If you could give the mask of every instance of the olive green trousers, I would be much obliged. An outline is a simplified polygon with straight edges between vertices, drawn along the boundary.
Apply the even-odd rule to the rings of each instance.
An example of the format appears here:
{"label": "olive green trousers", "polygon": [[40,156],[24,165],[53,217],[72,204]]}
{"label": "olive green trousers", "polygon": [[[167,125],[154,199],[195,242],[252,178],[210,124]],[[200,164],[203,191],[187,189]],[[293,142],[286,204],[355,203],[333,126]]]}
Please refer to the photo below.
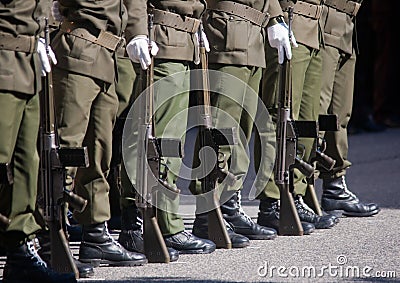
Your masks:
{"label": "olive green trousers", "polygon": [[[154,110],[155,136],[158,138],[171,138],[180,139],[184,144],[187,121],[187,110],[189,103],[189,90],[190,78],[189,67],[186,63],[177,61],[173,62],[165,60],[156,60],[154,66]],[[123,159],[121,207],[124,208],[132,205],[135,200],[135,188],[136,186],[138,154],[137,147],[138,143],[139,113],[145,108],[143,96],[137,88],[135,92],[136,99],[130,110],[126,120],[122,144]],[[157,217],[161,232],[165,236],[176,234],[184,230],[183,218],[178,214],[179,202],[179,196],[161,192],[157,194],[157,199],[154,204],[157,208]],[[167,180],[170,185],[176,187],[176,182],[181,166],[182,162],[180,158],[167,157],[162,160],[165,165],[161,170],[167,169]],[[137,80],[141,80],[140,70],[137,70],[138,74]]]}
{"label": "olive green trousers", "polygon": [[346,174],[346,169],[352,165],[348,158],[348,141],[347,128],[351,115],[353,102],[354,80],[355,65],[356,61],[356,56],[354,52],[349,59],[345,58],[338,48],[327,46],[321,49],[322,61],[322,86],[320,102],[320,114],[336,114],[338,119],[339,131],[331,131],[320,134],[326,140],[326,148],[325,153],[336,161],[334,168],[329,172],[320,167],[319,176],[322,178],[335,178]]}
{"label": "olive green trousers", "polygon": [[[258,98],[258,91],[261,79],[262,69],[258,67],[216,64],[209,64],[210,72],[211,108],[213,126],[217,129],[231,128],[235,128],[237,132],[237,139],[238,143],[235,145],[222,145],[219,147],[220,151],[225,157],[226,164],[225,169],[232,173],[236,180],[235,184],[231,185],[225,181],[218,185],[218,193],[227,192],[226,198],[229,198],[230,192],[234,192],[241,189],[246,175],[249,169],[250,162],[249,143],[257,110]],[[201,185],[197,176],[193,176],[193,180],[190,185],[190,190],[195,194],[201,194]],[[193,168],[197,168],[200,166],[199,151],[199,142],[197,138],[195,153],[193,160]],[[203,204],[198,204],[198,210],[204,212],[199,206],[203,206]],[[226,201],[227,199],[221,199],[221,202]]]}
{"label": "olive green trousers", "polygon": [[16,93],[12,93],[5,91],[0,91],[0,112],[2,116],[0,120],[0,163],[13,163],[12,171],[14,180],[13,184],[0,184],[0,212],[11,220],[11,222],[6,231],[0,231],[0,242],[7,247],[15,246],[26,237],[41,229],[35,220],[34,215],[35,210],[38,184],[38,179],[39,159],[37,149],[37,141],[39,126],[39,95],[27,95]]}
{"label": "olive green trousers", "polygon": [[94,224],[110,220],[109,185],[106,179],[109,171],[112,152],[112,132],[118,106],[118,101],[114,86],[93,78],[71,72],[58,68],[53,69],[53,80],[58,129],[61,147],[75,147],[86,146],[88,150],[89,162],[89,168],[67,168],[67,181],[72,182],[76,193],[88,201],[88,205],[82,213],[75,212],[74,216],[80,224]]}
{"label": "olive green trousers", "polygon": [[[321,53],[317,50],[308,47],[302,44],[292,50],[293,55],[291,60],[292,68],[292,111],[294,120],[307,120],[318,121],[321,83],[322,58]],[[263,74],[261,89],[262,93],[262,98],[271,114],[276,116],[277,110],[277,89],[279,70],[277,51],[266,43],[266,56],[267,66]],[[280,198],[279,189],[275,183],[269,171],[267,172],[269,180],[264,189],[258,196],[259,200],[268,197],[278,199]],[[307,181],[305,176],[296,169],[294,171],[294,190],[295,194],[305,195],[307,187]],[[304,147],[304,153],[303,160],[308,162],[316,139],[308,138],[299,138],[298,143]],[[263,161],[260,157],[260,153],[258,149],[261,148],[260,140],[256,138],[255,145],[255,162],[256,170],[263,167]],[[260,172],[261,176],[264,173]]]}

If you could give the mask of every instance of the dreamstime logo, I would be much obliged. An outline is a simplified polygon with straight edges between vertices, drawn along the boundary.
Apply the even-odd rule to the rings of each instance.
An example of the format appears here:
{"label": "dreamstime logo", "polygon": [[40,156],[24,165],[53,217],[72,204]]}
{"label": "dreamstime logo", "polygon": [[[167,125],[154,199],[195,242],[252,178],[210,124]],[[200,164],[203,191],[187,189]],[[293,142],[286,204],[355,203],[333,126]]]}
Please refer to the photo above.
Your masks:
{"label": "dreamstime logo", "polygon": [[278,277],[287,278],[291,277],[296,278],[319,278],[323,277],[344,278],[396,278],[396,271],[374,271],[372,266],[364,265],[366,266],[347,265],[349,259],[344,255],[339,255],[336,259],[336,264],[329,263],[318,267],[310,265],[300,267],[298,266],[293,266],[287,267],[282,265],[280,266],[270,265],[266,260],[263,265],[258,267],[257,272],[258,276],[263,277]]}
{"label": "dreamstime logo", "polygon": [[[200,189],[199,180],[209,174],[216,164],[227,172],[231,172],[239,177],[234,184],[227,177],[216,187],[220,191],[228,189],[232,191],[239,189],[249,169],[238,166],[237,161],[243,164],[250,163],[250,155],[247,140],[250,133],[244,133],[236,119],[238,113],[231,113],[237,109],[247,114],[247,119],[254,122],[252,127],[260,133],[260,166],[248,199],[254,199],[260,192],[254,188],[264,188],[269,179],[272,172],[275,160],[275,129],[268,111],[256,92],[243,81],[227,73],[209,70],[211,100],[215,99],[215,95],[219,95],[226,105],[222,107],[210,107],[210,115],[212,126],[218,130],[225,129],[235,129],[236,138],[231,133],[224,131],[219,131],[228,140],[236,139],[238,144],[221,146],[221,153],[216,154],[214,148],[208,147],[201,148],[195,147],[196,141],[196,136],[187,136],[188,131],[204,125],[203,116],[204,109],[202,105],[189,107],[189,96],[198,95],[202,88],[189,83],[191,78],[195,78],[201,74],[201,70],[194,70],[186,72],[179,72],[156,81],[153,85],[154,100],[152,105],[149,109],[148,90],[144,90],[134,102],[127,116],[122,137],[122,153],[126,172],[133,186],[138,194],[153,205],[162,210],[170,212],[170,207],[159,200],[164,198],[152,198],[151,190],[156,191],[173,200],[179,195],[181,201],[201,196],[203,207],[197,207],[197,212],[206,212],[215,208],[214,191],[205,192]],[[145,124],[149,117],[154,120],[155,127],[154,132],[157,139],[170,141],[154,145],[162,152],[163,157],[162,162],[156,166],[148,162],[156,160],[151,158],[151,146],[143,144],[150,126]],[[177,146],[179,139],[183,144],[187,142],[189,151],[185,153],[185,163],[177,156],[173,157],[164,153],[178,152]],[[179,193],[175,190],[176,184],[189,184],[190,190],[196,192],[196,196]],[[221,196],[221,203],[229,199],[230,195]],[[192,160],[187,157],[192,155],[198,159]],[[168,185],[159,180],[168,179]],[[231,162],[225,157],[231,154]],[[224,89],[219,88],[222,83],[225,87]],[[156,176],[157,172],[161,172],[160,176]],[[152,108],[152,113],[146,112]],[[191,152],[196,148],[197,152]]]}

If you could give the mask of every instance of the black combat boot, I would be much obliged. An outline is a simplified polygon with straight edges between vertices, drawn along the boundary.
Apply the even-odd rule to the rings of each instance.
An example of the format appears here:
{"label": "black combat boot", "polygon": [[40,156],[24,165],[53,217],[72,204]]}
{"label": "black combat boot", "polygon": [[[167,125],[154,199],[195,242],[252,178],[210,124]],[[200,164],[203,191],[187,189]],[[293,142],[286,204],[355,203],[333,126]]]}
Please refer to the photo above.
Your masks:
{"label": "black combat boot", "polygon": [[[119,235],[118,241],[126,250],[130,251],[144,254],[144,240],[142,234],[142,229],[143,221],[140,214],[139,210],[136,206],[132,206],[128,208],[123,208],[121,211],[121,231]],[[168,247],[168,251],[171,262],[177,261],[179,257],[179,252],[173,249]]]}
{"label": "black combat boot", "polygon": [[337,217],[333,215],[327,214],[326,214],[322,216],[317,215],[312,209],[305,204],[301,195],[297,195],[294,200],[295,204],[299,217],[302,222],[306,222],[311,223],[315,226],[316,229],[326,229],[331,228],[336,225],[339,221]]}
{"label": "black combat boot", "polygon": [[274,239],[277,235],[277,231],[272,228],[261,226],[253,221],[241,208],[240,201],[240,192],[236,192],[228,201],[221,205],[221,211],[225,220],[230,224],[234,232],[243,235],[252,240],[265,240]]}
{"label": "black combat boot", "polygon": [[[194,221],[192,232],[194,235],[201,238],[208,239],[208,215],[207,213],[204,213],[200,214],[196,214],[196,217]],[[238,234],[234,232],[232,227],[224,220],[228,235],[231,241],[232,247],[233,248],[241,248],[246,247],[250,245],[250,242],[248,238],[242,235]]]}
{"label": "black combat boot", "polygon": [[[48,230],[42,230],[37,234],[37,238],[39,242],[40,246],[38,249],[38,253],[43,260],[45,261],[48,266],[51,266],[51,251],[50,234]],[[74,258],[74,261],[79,273],[79,278],[88,278],[93,276],[94,274],[94,268],[90,264],[86,264]]]}
{"label": "black combat boot", "polygon": [[337,215],[351,216],[358,217],[362,217],[371,216],[377,214],[380,210],[377,204],[373,203],[365,204],[360,201],[357,196],[348,189],[345,180],[345,176],[341,176],[343,177],[328,179],[323,179],[323,192],[321,200],[321,206],[324,211]]}
{"label": "black combat boot", "polygon": [[216,250],[216,245],[211,241],[206,239],[200,238],[187,231],[183,231],[173,235],[165,236],[164,235],[164,239],[167,246],[176,250],[181,254],[206,254],[211,253]]}
{"label": "black combat boot", "polygon": [[[278,231],[279,231],[279,216],[280,204],[279,200],[271,198],[260,200],[259,211],[257,221],[258,224],[265,227],[270,227]],[[301,222],[303,230],[303,235],[309,235],[315,230],[315,226],[313,224],[305,222]]]}
{"label": "black combat boot", "polygon": [[141,265],[147,263],[146,257],[142,254],[128,251],[123,247],[111,236],[105,223],[103,223],[88,225],[83,225],[83,234],[82,241],[80,245],[79,256],[79,260],[83,262],[88,263],[96,267],[102,264],[108,264],[114,266],[130,266]]}
{"label": "black combat boot", "polygon": [[24,244],[7,252],[7,258],[3,273],[3,282],[6,283],[48,283],[52,282],[57,283],[68,283],[77,282],[73,273],[58,273],[49,268],[45,262],[41,258],[38,254],[36,248],[34,241],[29,241]]}

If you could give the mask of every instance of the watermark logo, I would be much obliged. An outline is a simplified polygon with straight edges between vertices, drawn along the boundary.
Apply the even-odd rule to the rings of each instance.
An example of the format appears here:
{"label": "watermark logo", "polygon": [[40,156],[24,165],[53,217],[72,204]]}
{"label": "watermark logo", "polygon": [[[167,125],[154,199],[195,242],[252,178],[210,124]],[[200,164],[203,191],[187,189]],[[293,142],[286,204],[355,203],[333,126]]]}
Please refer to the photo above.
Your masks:
{"label": "watermark logo", "polygon": [[300,266],[271,265],[268,261],[264,261],[264,263],[257,268],[257,275],[261,277],[267,277],[272,278],[276,277],[285,278],[321,278],[325,277],[336,278],[396,278],[396,271],[376,270],[372,267],[367,265],[363,266],[353,265],[349,265],[347,256],[343,255],[338,255],[335,264],[329,263],[319,266],[310,265]]}

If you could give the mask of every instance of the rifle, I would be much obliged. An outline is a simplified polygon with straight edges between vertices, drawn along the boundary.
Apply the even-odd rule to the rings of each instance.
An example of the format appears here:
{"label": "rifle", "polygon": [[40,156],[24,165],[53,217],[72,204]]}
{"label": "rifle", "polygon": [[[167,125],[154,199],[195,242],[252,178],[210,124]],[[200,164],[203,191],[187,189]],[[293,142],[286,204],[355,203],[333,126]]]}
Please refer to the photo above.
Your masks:
{"label": "rifle", "polygon": [[[168,184],[166,179],[167,173],[167,168],[163,164],[163,157],[183,157],[183,151],[180,139],[162,138],[155,138],[153,113],[154,93],[153,85],[154,75],[154,59],[151,54],[152,43],[153,14],[150,11],[148,15],[149,52],[151,57],[151,63],[147,70],[142,71],[142,89],[144,89],[145,99],[145,105],[139,108],[139,130],[137,168],[137,192],[136,203],[138,208],[141,209],[143,220],[143,228],[144,250],[146,256],[149,262],[166,263],[170,262],[169,254],[162,234],[158,224],[155,212],[155,207],[151,204],[155,201],[157,192],[156,188],[161,186],[174,193],[179,194],[180,190]],[[160,170],[163,165],[165,170]]]}
{"label": "rifle", "polygon": [[[311,162],[316,169],[317,165],[327,171],[331,171],[335,165],[336,161],[326,154],[324,152],[326,148],[326,141],[324,138],[320,138],[316,137],[315,139],[313,155],[315,155],[311,157]],[[315,192],[315,180],[316,176],[314,175],[307,179],[307,189],[304,198],[305,203],[317,214],[321,216],[323,215],[317,196]],[[339,127],[337,115],[333,114],[320,114],[318,118],[317,131],[338,131]]]}
{"label": "rifle", "polygon": [[[199,136],[200,146],[199,150],[203,177],[199,178],[201,185],[201,190],[203,194],[212,191],[211,199],[207,199],[211,205],[208,212],[208,238],[214,242],[218,248],[225,248],[230,249],[232,244],[227,232],[220,208],[219,199],[216,188],[218,183],[221,183],[225,178],[229,185],[234,185],[236,180],[235,176],[224,168],[226,163],[226,157],[220,152],[220,145],[235,145],[238,143],[237,138],[237,131],[235,127],[221,129],[217,129],[212,126],[210,101],[208,65],[206,50],[204,44],[204,40],[202,36],[202,25],[200,24],[199,32],[200,44],[200,54],[201,70],[199,70],[197,78],[200,89],[198,97],[198,105],[202,106],[199,113],[200,119]],[[205,149],[212,149],[213,155],[217,157],[215,164],[208,164],[209,157]],[[211,169],[207,175],[207,169]]]}
{"label": "rifle", "polygon": [[[283,64],[280,67],[279,73],[278,92],[279,97],[278,104],[277,131],[277,145],[275,171],[275,181],[280,189],[280,208],[279,235],[303,235],[303,229],[293,199],[293,173],[294,167],[298,169],[304,174],[309,177],[313,174],[314,168],[302,160],[298,155],[299,150],[297,142],[299,135],[297,131],[297,125],[293,119],[291,107],[292,97],[292,71],[291,62],[285,56]],[[288,7],[289,23],[289,37],[291,37],[291,24],[293,16],[293,7]]]}
{"label": "rifle", "polygon": [[[54,98],[52,80],[52,73],[48,72],[42,77],[43,83],[43,90],[40,95],[40,133],[39,137],[40,155],[40,183],[44,198],[44,217],[50,231],[51,257],[51,264],[52,268],[61,273],[75,273],[75,277],[78,278],[79,274],[72,255],[66,235],[65,229],[66,221],[65,209],[67,204],[72,208],[81,212],[86,208],[87,201],[72,192],[67,190],[64,185],[66,171],[65,167],[88,167],[88,159],[86,147],[78,148],[60,148],[59,139],[57,133],[54,105]],[[49,29],[48,20],[46,17],[45,22],[45,40],[47,55],[51,63],[49,44]]]}
{"label": "rifle", "polygon": [[[0,163],[0,185],[12,185],[14,181],[13,178],[12,168],[11,163]],[[10,223],[10,219],[0,213],[0,230],[2,231],[6,230]]]}

